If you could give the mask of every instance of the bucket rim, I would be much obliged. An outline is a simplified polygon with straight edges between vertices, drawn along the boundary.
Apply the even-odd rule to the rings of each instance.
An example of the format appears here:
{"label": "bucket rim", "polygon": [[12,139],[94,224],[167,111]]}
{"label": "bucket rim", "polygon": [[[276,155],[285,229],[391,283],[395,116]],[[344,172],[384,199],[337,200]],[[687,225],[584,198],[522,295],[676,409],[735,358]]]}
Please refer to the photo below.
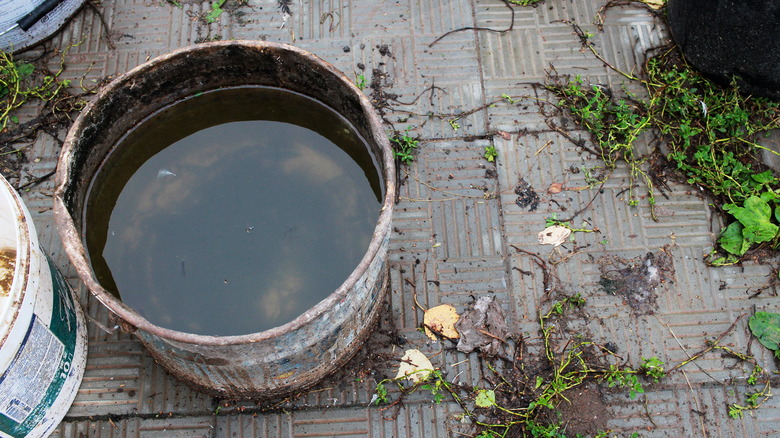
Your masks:
{"label": "bucket rim", "polygon": [[[67,134],[58,160],[53,199],[54,218],[64,247],[81,280],[98,300],[132,328],[122,327],[130,331],[141,330],[168,340],[191,344],[214,346],[250,343],[272,339],[303,327],[348,297],[348,293],[382,250],[391,228],[392,213],[396,196],[396,180],[395,161],[390,143],[380,118],[369,99],[346,75],[324,60],[305,50],[289,44],[249,40],[230,40],[209,42],[180,48],[147,61],[118,76],[100,90],[79,115]],[[358,97],[374,141],[380,148],[382,169],[378,169],[382,174],[385,192],[384,198],[369,246],[358,264],[343,283],[325,298],[294,319],[282,325],[263,331],[240,335],[219,336],[190,333],[166,328],[152,323],[101,286],[95,277],[81,237],[65,200],[65,195],[71,175],[69,163],[79,134],[83,130],[87,116],[104,99],[119,88],[132,85],[133,78],[143,74],[161,63],[192,55],[205,50],[222,49],[231,47],[241,47],[261,52],[270,51],[286,52],[299,56],[319,65],[346,85],[348,90]]]}
{"label": "bucket rim", "polygon": [[19,194],[4,176],[0,175],[0,203],[4,204],[0,208],[7,208],[11,214],[14,228],[13,233],[15,256],[11,285],[6,295],[0,297],[0,348],[4,347],[8,340],[22,311],[23,303],[29,291],[30,275],[30,259],[32,255],[32,238],[36,233],[29,212]]}

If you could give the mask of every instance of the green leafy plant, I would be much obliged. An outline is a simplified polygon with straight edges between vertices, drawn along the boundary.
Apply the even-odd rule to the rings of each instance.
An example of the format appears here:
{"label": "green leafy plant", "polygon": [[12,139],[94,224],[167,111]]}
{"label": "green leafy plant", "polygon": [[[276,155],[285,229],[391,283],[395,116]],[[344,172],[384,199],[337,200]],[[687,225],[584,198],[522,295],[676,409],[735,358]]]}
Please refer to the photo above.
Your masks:
{"label": "green leafy plant", "polygon": [[355,84],[361,91],[364,90],[367,85],[367,80],[364,74],[361,73],[356,76]]}
{"label": "green leafy plant", "polygon": [[521,6],[532,6],[538,3],[540,3],[544,1],[545,0],[507,0],[510,2],[509,3]]}
{"label": "green leafy plant", "polygon": [[615,386],[628,388],[629,392],[629,397],[632,399],[636,397],[639,393],[644,393],[644,390],[636,375],[636,371],[623,369],[616,365],[610,365],[609,369],[605,374],[604,379],[611,388]]}
{"label": "green leafy plant", "polygon": [[[640,200],[633,189],[636,182],[643,181],[648,190],[648,201],[653,219],[655,199],[653,182],[646,170],[646,158],[636,155],[634,144],[642,133],[651,130],[663,137],[670,151],[666,157],[688,182],[713,195],[716,204],[727,216],[728,225],[717,238],[722,253],[713,252],[708,258],[709,264],[720,265],[735,263],[751,249],[761,246],[780,247],[780,180],[759,163],[758,154],[763,151],[775,152],[759,144],[760,135],[780,126],[780,111],[777,103],[741,95],[736,87],[720,87],[689,67],[678,52],[670,50],[646,61],[643,79],[621,72],[628,79],[640,82],[648,92],[645,100],[629,93],[621,100],[602,85],[586,85],[579,76],[564,82],[554,78],[547,88],[558,96],[560,106],[567,109],[590,135],[603,164],[586,171],[586,180],[592,186],[603,183],[619,162],[626,163],[629,169],[628,205],[638,205]],[[591,44],[585,41],[586,46],[599,56]]]}
{"label": "green leafy plant", "polygon": [[603,176],[592,180],[589,184],[593,186],[603,184],[620,161],[629,165],[629,178],[628,201],[629,205],[637,205],[639,201],[634,189],[638,180],[644,181],[649,190],[649,201],[652,207],[655,203],[653,187],[650,177],[642,167],[646,159],[636,156],[634,144],[639,135],[643,133],[650,123],[650,117],[646,110],[645,103],[637,99],[629,100],[621,99],[614,102],[611,91],[600,85],[585,85],[580,76],[577,76],[565,84],[549,85],[549,89],[559,96],[559,105],[568,109],[575,117],[580,125],[590,133],[597,146],[596,152],[600,155],[603,166],[596,166],[591,170],[591,174],[595,171]]}
{"label": "green leafy plant", "polygon": [[573,227],[569,221],[562,221],[557,218],[557,213],[553,213],[550,217],[545,218],[545,227],[558,226],[562,226],[569,229],[573,232],[584,232],[588,233],[592,232],[596,232],[600,231],[596,228],[591,229],[583,228],[577,228]]}
{"label": "green leafy plant", "polygon": [[[587,382],[602,382],[609,385],[627,388],[632,398],[644,391],[638,378],[642,375],[660,379],[665,375],[663,362],[655,358],[643,359],[643,363],[637,370],[618,363],[614,354],[608,355],[612,363],[607,363],[603,360],[591,361],[604,355],[604,348],[578,334],[561,349],[559,345],[562,326],[558,320],[569,311],[585,304],[585,299],[578,293],[553,302],[547,311],[539,313],[539,328],[541,339],[545,372],[528,376],[524,371],[507,378],[503,373],[509,370],[518,370],[518,366],[496,367],[493,361],[506,359],[486,359],[484,364],[497,378],[484,380],[497,382],[492,388],[465,387],[448,382],[440,370],[417,370],[425,378],[409,387],[406,378],[386,379],[377,384],[372,402],[376,404],[387,403],[389,398],[386,385],[392,382],[397,384],[402,397],[418,390],[429,391],[434,402],[440,403],[448,396],[463,408],[462,418],[468,418],[479,427],[476,437],[489,438],[516,436],[566,438],[564,425],[551,420],[560,401],[567,401],[567,392]],[[473,401],[473,405],[464,401],[468,398]],[[596,436],[608,436],[604,433]]]}
{"label": "green leafy plant", "polygon": [[403,163],[408,165],[414,161],[414,152],[418,147],[420,141],[408,135],[412,128],[408,126],[404,133],[396,133],[396,135],[390,139],[394,146],[394,155]]}
{"label": "green leafy plant", "polygon": [[494,145],[488,145],[485,147],[484,158],[489,162],[495,162],[496,158],[498,157],[498,153]]}
{"label": "green leafy plant", "polygon": [[749,318],[749,327],[753,335],[758,339],[760,343],[773,352],[775,357],[780,359],[780,314],[760,311]]}
{"label": "green leafy plant", "polygon": [[444,380],[442,375],[438,371],[434,371],[435,375],[435,377],[432,382],[421,385],[420,389],[426,390],[430,392],[436,404],[440,404],[445,397],[444,388]]}
{"label": "green leafy plant", "polygon": [[377,405],[384,403],[387,403],[388,399],[388,392],[383,380],[377,384],[375,388],[375,392],[374,403]]}
{"label": "green leafy plant", "polygon": [[63,69],[62,65],[59,71],[52,74],[40,71],[32,64],[15,60],[10,53],[0,51],[0,131],[6,128],[9,122],[18,123],[18,118],[12,113],[31,99],[38,99],[49,102],[62,95],[64,91],[70,84],[69,80],[59,80],[58,78]]}
{"label": "green leafy plant", "polygon": [[221,8],[227,0],[215,0],[211,5],[211,10],[204,16],[203,20],[207,23],[212,23],[216,21],[221,15],[225,11]]}
{"label": "green leafy plant", "polygon": [[457,133],[461,126],[457,123],[458,118],[454,118],[452,119],[448,119],[448,122],[451,127],[455,133]]}
{"label": "green leafy plant", "polygon": [[448,393],[458,400],[460,400],[451,383],[447,382],[444,376],[440,370],[422,369],[414,371],[422,378],[410,387],[404,386],[404,382],[408,381],[407,375],[391,379],[385,379],[377,383],[372,401],[376,405],[389,402],[388,390],[386,385],[394,382],[403,395],[410,394],[420,389],[429,391],[435,403],[440,404],[444,399]]}
{"label": "green leafy plant", "polygon": [[514,104],[518,102],[509,95],[505,93],[504,92],[501,96],[506,102],[510,104]]}
{"label": "green leafy plant", "polygon": [[755,392],[749,392],[745,394],[745,403],[741,405],[739,404],[732,404],[728,406],[728,414],[731,418],[736,419],[742,418],[745,411],[755,410],[761,407],[768,399],[772,397],[770,382],[768,380],[763,389]]}
{"label": "green leafy plant", "polygon": [[666,376],[666,372],[664,368],[664,362],[656,357],[649,358],[642,358],[642,363],[640,366],[640,371],[645,375],[651,378],[657,383],[660,379]]}

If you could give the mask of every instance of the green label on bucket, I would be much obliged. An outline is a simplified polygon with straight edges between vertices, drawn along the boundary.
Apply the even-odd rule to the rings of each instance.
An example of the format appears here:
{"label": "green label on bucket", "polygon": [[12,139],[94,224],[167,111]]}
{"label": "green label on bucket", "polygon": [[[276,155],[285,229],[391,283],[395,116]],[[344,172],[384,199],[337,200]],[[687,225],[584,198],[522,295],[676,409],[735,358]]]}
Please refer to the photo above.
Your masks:
{"label": "green label on bucket", "polygon": [[53,405],[69,375],[76,345],[77,333],[77,321],[71,293],[68,285],[49,260],[52,279],[53,302],[51,320],[48,327],[34,314],[23,341],[10,365],[0,378],[0,431],[15,438],[24,437],[43,420],[48,410]]}

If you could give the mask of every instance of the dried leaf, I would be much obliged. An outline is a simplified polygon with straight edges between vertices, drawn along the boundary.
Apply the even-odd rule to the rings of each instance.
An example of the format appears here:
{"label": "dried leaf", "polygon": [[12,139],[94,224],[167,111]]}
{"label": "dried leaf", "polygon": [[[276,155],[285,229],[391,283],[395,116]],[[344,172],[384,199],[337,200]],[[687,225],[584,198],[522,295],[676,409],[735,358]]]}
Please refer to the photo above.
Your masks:
{"label": "dried leaf", "polygon": [[511,140],[511,134],[507,132],[499,130],[497,133],[499,136],[505,140]]}
{"label": "dried leaf", "polygon": [[456,339],[461,337],[454,326],[460,317],[455,308],[447,304],[431,307],[424,314],[425,333],[431,340],[438,340],[436,334],[427,328],[429,327],[446,337]]}
{"label": "dried leaf", "polygon": [[559,225],[554,225],[544,229],[543,231],[538,234],[539,244],[548,244],[556,246],[562,245],[571,234],[571,230],[569,228]]}
{"label": "dried leaf", "polygon": [[664,7],[666,3],[666,0],[643,0],[642,2],[644,3],[651,8],[656,10],[660,9]]}
{"label": "dried leaf", "polygon": [[396,379],[405,378],[415,383],[423,381],[427,379],[433,370],[433,366],[429,359],[423,353],[416,349],[410,349],[405,351],[405,353],[401,360],[396,378]]}
{"label": "dried leaf", "polygon": [[488,356],[494,356],[499,353],[502,345],[512,335],[507,325],[505,315],[500,305],[496,300],[494,295],[480,296],[474,304],[459,320],[456,327],[461,336],[457,345],[457,350],[466,353],[479,349]]}
{"label": "dried leaf", "polygon": [[548,194],[555,194],[560,193],[563,189],[563,184],[561,183],[552,183],[548,188],[547,190]]}

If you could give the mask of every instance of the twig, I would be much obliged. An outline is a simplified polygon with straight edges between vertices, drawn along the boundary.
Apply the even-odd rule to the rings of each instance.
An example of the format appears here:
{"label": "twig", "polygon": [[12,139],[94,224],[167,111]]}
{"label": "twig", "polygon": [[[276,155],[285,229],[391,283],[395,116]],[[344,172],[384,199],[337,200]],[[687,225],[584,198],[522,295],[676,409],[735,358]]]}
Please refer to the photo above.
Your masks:
{"label": "twig", "polygon": [[416,291],[416,289],[413,294],[413,300],[417,307],[424,312],[428,311],[418,303]]}
{"label": "twig", "polygon": [[504,33],[513,30],[515,19],[515,12],[511,5],[507,0],[502,0],[506,6],[511,12],[511,20],[510,24],[508,28],[503,30],[481,27],[472,27],[472,26],[455,29],[447,32],[437,38],[428,46],[431,47],[438,42],[451,34],[458,32],[471,30],[480,31],[485,31],[497,33]]}
{"label": "twig", "polygon": [[[713,341],[707,341],[708,346],[707,347],[691,356],[686,353],[690,358],[678,364],[669,370],[669,373],[690,363],[701,357],[705,354],[715,349],[719,342],[729,333],[730,333],[742,317],[746,316],[746,314],[740,314],[730,326]],[[669,327],[664,324],[660,319],[657,320],[669,329],[679,344],[679,340],[674,334]],[[707,375],[717,381],[718,380],[708,374],[702,369]]]}
{"label": "twig", "polygon": [[401,105],[412,105],[416,103],[426,92],[431,91],[431,101],[433,98],[434,92],[437,90],[444,92],[446,95],[446,90],[440,87],[433,85],[431,85],[418,94],[412,101],[408,103],[400,101],[396,99],[387,99],[392,101]]}
{"label": "twig", "polygon": [[659,11],[649,6],[646,2],[639,0],[610,0],[599,9],[595,17],[595,23],[599,31],[603,31],[603,27],[605,20],[605,16],[608,9],[614,7],[640,4],[652,14],[659,15]]}
{"label": "twig", "polygon": [[97,15],[100,21],[105,32],[105,38],[108,45],[111,50],[115,50],[116,48],[111,38],[110,34],[110,30],[108,25],[101,11],[97,7],[92,0],[88,0],[87,4],[92,11]]}
{"label": "twig", "polygon": [[558,20],[554,22],[558,22],[570,25],[580,40],[583,47],[589,49],[594,55],[598,59],[606,66],[630,80],[639,81],[639,78],[620,70],[608,62],[595,48],[590,42],[588,37],[578,24],[571,20]]}
{"label": "twig", "polygon": [[543,274],[543,287],[545,295],[549,294],[552,289],[549,284],[550,283],[551,275],[548,270],[547,263],[537,254],[520,248],[514,245],[509,245],[519,252],[532,256],[536,265],[542,270]]}
{"label": "twig", "polygon": [[[682,370],[683,375],[686,381],[692,396],[696,405],[697,412],[702,412],[699,402],[698,398],[695,393],[685,371],[686,370]],[[699,419],[702,430],[703,436],[705,438],[707,438],[706,429],[703,418],[702,416],[699,416]]]}
{"label": "twig", "polygon": [[552,144],[552,140],[548,140],[547,142],[534,153],[534,156],[537,156],[543,150]]}
{"label": "twig", "polygon": [[[410,177],[417,182],[434,191],[460,198],[482,199],[486,199],[484,194],[480,196],[472,195],[466,195],[448,191],[441,189],[435,187],[411,175],[407,171],[406,176]],[[475,190],[480,190],[475,188],[469,188]]]}
{"label": "twig", "polygon": [[602,189],[606,182],[608,178],[605,178],[601,183],[596,191],[594,195],[586,205],[582,208],[576,211],[571,217],[564,219],[560,219],[560,222],[571,222],[579,215],[588,209],[594,201],[601,193]]}
{"label": "twig", "polygon": [[36,186],[49,178],[55,174],[56,174],[56,167],[55,169],[39,177],[35,178],[28,182],[18,187],[17,190],[21,190],[32,187]]}

